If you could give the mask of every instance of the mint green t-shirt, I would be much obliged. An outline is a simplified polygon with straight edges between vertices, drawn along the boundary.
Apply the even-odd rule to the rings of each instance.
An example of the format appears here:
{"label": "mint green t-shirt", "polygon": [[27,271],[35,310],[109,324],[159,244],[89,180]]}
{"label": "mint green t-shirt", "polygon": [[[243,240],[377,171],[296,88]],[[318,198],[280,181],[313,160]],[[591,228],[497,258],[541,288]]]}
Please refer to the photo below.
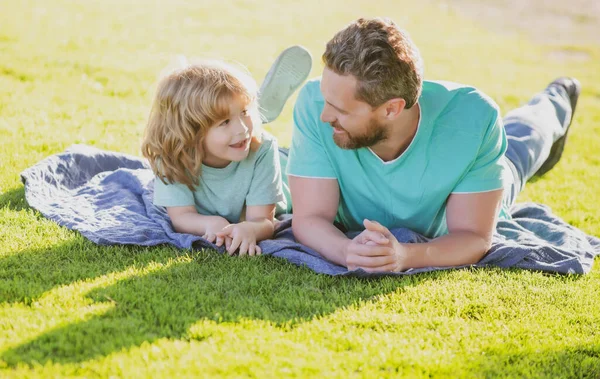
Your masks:
{"label": "mint green t-shirt", "polygon": [[[340,148],[334,143],[332,126],[319,120],[325,103],[320,90],[320,78],[308,82],[299,94],[294,111],[294,130],[286,174],[294,176],[337,179],[340,190],[340,200],[336,220],[350,230],[363,230],[363,219],[375,220],[390,228],[405,227],[431,238],[447,234],[446,203],[450,194],[484,192],[505,188],[506,195],[513,181],[505,156],[507,141],[498,107],[491,99],[475,88],[448,82],[424,81],[419,103],[421,115],[417,131],[408,148],[396,160],[384,162],[368,148],[349,150]],[[499,218],[509,218],[508,202],[504,200]]]}
{"label": "mint green t-shirt", "polygon": [[223,217],[231,223],[238,223],[245,206],[252,206],[276,204],[276,214],[286,213],[288,202],[282,190],[282,184],[280,158],[277,143],[273,136],[263,132],[261,145],[255,152],[251,151],[245,160],[238,162],[232,162],[224,168],[214,168],[203,165],[198,187],[192,192],[186,185],[179,183],[165,184],[159,178],[155,178],[154,185],[154,205],[169,207],[178,206],[195,206],[198,212],[203,215],[215,215]]}

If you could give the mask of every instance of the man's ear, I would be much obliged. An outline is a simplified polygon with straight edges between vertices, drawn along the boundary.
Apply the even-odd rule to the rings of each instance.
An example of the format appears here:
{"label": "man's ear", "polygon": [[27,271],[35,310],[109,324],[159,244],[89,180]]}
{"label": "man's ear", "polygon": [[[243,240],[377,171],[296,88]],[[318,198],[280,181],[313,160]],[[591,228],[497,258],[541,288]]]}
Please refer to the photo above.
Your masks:
{"label": "man's ear", "polygon": [[394,98],[389,100],[382,104],[383,116],[389,120],[393,120],[397,118],[402,112],[405,108],[406,104],[405,100],[401,98]]}

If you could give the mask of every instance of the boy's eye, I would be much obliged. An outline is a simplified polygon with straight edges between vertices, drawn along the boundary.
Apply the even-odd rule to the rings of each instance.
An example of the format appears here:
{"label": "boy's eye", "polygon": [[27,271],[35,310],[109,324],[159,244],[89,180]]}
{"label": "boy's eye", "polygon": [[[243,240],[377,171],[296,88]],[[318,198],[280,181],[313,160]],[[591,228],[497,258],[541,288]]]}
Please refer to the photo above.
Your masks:
{"label": "boy's eye", "polygon": [[242,112],[243,117],[244,116],[247,116],[249,113],[250,112],[246,109],[245,108]]}
{"label": "boy's eye", "polygon": [[228,119],[224,120],[220,125],[221,126],[225,126],[229,124],[230,120]]}

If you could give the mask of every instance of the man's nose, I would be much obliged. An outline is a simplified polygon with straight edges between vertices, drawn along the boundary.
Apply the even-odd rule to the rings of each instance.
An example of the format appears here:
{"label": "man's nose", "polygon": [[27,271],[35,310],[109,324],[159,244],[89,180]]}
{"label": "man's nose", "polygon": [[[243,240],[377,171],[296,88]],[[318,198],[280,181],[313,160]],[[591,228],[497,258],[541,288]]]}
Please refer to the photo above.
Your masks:
{"label": "man's nose", "polygon": [[326,123],[331,123],[335,121],[336,120],[331,111],[329,110],[327,105],[325,105],[321,113],[320,117],[321,121],[322,121]]}

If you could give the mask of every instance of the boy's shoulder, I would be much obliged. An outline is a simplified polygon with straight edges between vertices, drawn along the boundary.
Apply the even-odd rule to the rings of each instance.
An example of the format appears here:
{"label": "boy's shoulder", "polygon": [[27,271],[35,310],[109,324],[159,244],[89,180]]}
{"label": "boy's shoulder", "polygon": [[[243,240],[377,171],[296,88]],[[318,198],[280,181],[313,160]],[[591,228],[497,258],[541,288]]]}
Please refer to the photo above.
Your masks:
{"label": "boy's shoulder", "polygon": [[274,148],[277,148],[277,139],[271,134],[263,129],[263,130],[260,131],[259,137],[261,141],[260,149],[258,150],[270,150]]}
{"label": "boy's shoulder", "polygon": [[262,156],[270,154],[273,150],[277,150],[278,146],[277,139],[272,135],[266,131],[261,129],[257,134],[258,140],[259,138],[260,143],[257,149],[251,152],[248,157],[252,161],[256,161]]}

